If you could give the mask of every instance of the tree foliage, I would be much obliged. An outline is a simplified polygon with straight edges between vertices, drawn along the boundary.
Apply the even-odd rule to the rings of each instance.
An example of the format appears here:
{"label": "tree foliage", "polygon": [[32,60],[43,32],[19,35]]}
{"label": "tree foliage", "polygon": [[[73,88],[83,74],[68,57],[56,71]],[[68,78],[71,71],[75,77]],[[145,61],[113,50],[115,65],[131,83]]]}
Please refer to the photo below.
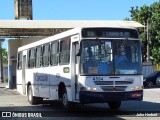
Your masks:
{"label": "tree foliage", "polygon": [[7,64],[8,62],[8,54],[6,50],[7,49],[2,48],[2,57],[3,63]]}
{"label": "tree foliage", "polygon": [[[150,55],[151,55],[153,59],[152,62],[155,64],[160,63],[160,2],[156,2],[149,6],[145,5],[141,6],[143,7],[138,8],[137,6],[135,7],[131,7],[130,14],[131,12],[131,19],[127,18],[125,19],[128,20],[128,19],[131,20],[137,21],[146,26],[148,22],[149,28],[149,41],[148,41],[150,49]],[[146,27],[145,28],[141,28],[139,29],[141,41],[144,47],[143,52],[143,59],[145,62],[147,55],[146,56],[147,51],[147,32]]]}

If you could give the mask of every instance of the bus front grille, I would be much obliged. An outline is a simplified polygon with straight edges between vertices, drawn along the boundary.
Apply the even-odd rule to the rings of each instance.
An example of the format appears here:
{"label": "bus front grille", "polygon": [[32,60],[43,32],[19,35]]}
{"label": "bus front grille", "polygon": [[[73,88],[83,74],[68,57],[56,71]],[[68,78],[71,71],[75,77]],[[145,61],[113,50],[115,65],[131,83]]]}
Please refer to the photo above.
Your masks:
{"label": "bus front grille", "polygon": [[125,91],[127,87],[128,86],[100,86],[103,91]]}
{"label": "bus front grille", "polygon": [[126,89],[129,85],[133,84],[134,81],[128,80],[129,81],[123,80],[119,81],[115,80],[117,81],[94,81],[95,85],[99,85],[103,91],[126,91]]}
{"label": "bus front grille", "polygon": [[134,82],[132,81],[115,81],[115,85],[123,85],[126,84],[124,85],[132,84]]}
{"label": "bus front grille", "polygon": [[115,82],[115,85],[128,85],[133,83],[135,81],[98,81],[94,81],[95,85],[114,85],[114,82]]}
{"label": "bus front grille", "polygon": [[114,81],[94,81],[95,85],[113,85]]}

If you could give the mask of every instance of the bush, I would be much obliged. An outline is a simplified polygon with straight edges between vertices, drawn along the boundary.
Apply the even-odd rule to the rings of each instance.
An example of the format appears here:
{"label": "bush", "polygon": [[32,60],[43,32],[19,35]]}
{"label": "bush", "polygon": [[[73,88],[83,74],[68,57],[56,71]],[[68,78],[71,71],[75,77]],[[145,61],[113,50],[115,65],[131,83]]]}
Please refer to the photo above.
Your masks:
{"label": "bush", "polygon": [[4,82],[8,83],[6,82],[8,82],[8,77],[4,77]]}

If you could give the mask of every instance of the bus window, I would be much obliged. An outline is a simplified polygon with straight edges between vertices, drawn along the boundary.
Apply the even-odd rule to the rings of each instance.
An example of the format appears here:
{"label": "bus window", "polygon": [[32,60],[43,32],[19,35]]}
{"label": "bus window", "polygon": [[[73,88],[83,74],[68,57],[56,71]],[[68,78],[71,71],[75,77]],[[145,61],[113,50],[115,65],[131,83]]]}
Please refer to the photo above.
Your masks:
{"label": "bus window", "polygon": [[18,55],[18,62],[17,69],[20,70],[22,69],[22,52],[19,52]]}
{"label": "bus window", "polygon": [[98,41],[96,40],[93,41],[89,39],[86,39],[81,42],[81,54],[80,58],[81,70],[81,74],[86,75],[92,75],[90,74],[99,75],[106,75],[111,73],[112,70],[113,72],[113,63],[111,45],[111,41],[105,40]]}
{"label": "bus window", "polygon": [[59,46],[59,42],[55,42],[57,43],[52,43],[51,46],[51,52],[50,61],[51,63],[49,64],[54,65],[58,65],[58,60]]}
{"label": "bus window", "polygon": [[35,63],[34,58],[34,49],[33,48],[29,50],[29,57],[28,64],[28,68],[33,68]]}
{"label": "bus window", "polygon": [[70,38],[66,38],[66,40],[61,41],[60,44],[60,50],[59,63],[62,64],[69,64],[70,58]]}
{"label": "bus window", "polygon": [[40,67],[42,62],[42,58],[41,47],[37,47],[36,50],[35,57],[36,55],[35,59],[36,65],[34,66],[39,67]]}
{"label": "bus window", "polygon": [[43,47],[43,66],[48,66],[49,64],[49,44],[45,45]]}

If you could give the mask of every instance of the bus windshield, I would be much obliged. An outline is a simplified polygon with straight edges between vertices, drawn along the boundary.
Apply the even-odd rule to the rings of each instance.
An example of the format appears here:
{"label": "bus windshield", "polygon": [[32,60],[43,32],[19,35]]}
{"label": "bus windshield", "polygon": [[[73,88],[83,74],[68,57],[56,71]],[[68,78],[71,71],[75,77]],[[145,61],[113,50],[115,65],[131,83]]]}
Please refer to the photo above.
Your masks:
{"label": "bus windshield", "polygon": [[142,71],[141,64],[142,66],[141,57],[140,41],[136,40],[119,40],[117,39],[113,40],[106,39],[108,40],[100,39],[95,39],[97,40],[90,39],[86,39],[81,41],[81,46],[80,65],[80,71],[81,75],[102,75],[129,74],[142,74]]}

